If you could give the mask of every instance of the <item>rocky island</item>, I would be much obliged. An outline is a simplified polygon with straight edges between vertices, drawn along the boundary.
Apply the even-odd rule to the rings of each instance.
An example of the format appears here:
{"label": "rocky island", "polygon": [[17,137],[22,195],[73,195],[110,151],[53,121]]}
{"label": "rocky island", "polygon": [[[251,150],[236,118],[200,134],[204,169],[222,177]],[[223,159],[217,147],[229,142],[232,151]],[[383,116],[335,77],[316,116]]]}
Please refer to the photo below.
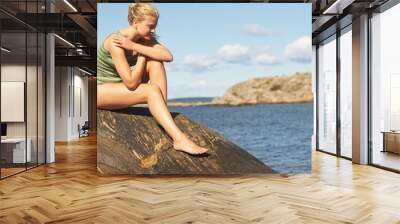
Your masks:
{"label": "rocky island", "polygon": [[311,73],[296,73],[295,75],[287,76],[278,76],[257,78],[239,83],[229,88],[223,96],[215,98],[212,102],[214,104],[225,104],[234,105],[249,104],[272,103],[291,103],[312,102],[313,98],[311,83]]}
{"label": "rocky island", "polygon": [[237,106],[238,105],[260,104],[283,103],[294,103],[313,102],[313,97],[311,79],[311,74],[307,72],[305,73],[295,73],[294,75],[282,76],[272,76],[257,78],[238,83],[230,87],[223,96],[214,98],[211,102],[183,103],[175,102],[171,104],[170,102],[168,106],[186,106],[225,105]]}

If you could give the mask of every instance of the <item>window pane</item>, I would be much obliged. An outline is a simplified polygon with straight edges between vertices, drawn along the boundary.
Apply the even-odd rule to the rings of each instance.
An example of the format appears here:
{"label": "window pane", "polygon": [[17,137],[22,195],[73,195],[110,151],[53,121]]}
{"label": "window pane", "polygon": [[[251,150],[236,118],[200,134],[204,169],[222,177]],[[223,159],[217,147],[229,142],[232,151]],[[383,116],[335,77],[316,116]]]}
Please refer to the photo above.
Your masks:
{"label": "window pane", "polygon": [[319,139],[318,146],[320,150],[322,150],[333,153],[336,153],[336,44],[335,37],[332,37],[333,40],[330,41],[325,44],[319,46],[318,62],[319,66],[318,71],[318,81],[319,89],[318,93],[319,121],[318,123],[319,127],[318,133]]}
{"label": "window pane", "polygon": [[372,100],[371,98],[372,110],[371,114],[372,118],[372,163],[398,170],[400,170],[400,113],[399,109],[400,95],[400,66],[398,54],[400,51],[400,34],[398,31],[398,21],[400,21],[400,5],[397,5],[382,13],[375,15],[372,19],[372,82]]}
{"label": "window pane", "polygon": [[38,104],[37,97],[37,75],[38,71],[37,64],[38,60],[37,51],[37,44],[38,38],[36,32],[28,32],[27,35],[28,60],[27,63],[27,83],[26,81],[27,89],[27,109],[27,140],[30,145],[30,157],[28,164],[28,168],[32,167],[37,165],[37,129],[38,125],[37,124],[38,119],[37,118],[37,102]]}
{"label": "window pane", "polygon": [[351,158],[352,156],[352,35],[351,30],[341,35],[340,40],[340,66],[341,70],[340,75],[340,109],[341,131],[341,155]]}
{"label": "window pane", "polygon": [[[26,134],[25,105],[26,73],[26,32],[16,33],[2,33],[1,35],[1,46],[3,50],[1,50],[1,121],[6,130],[3,138],[1,141],[1,154],[2,178],[24,170],[26,161],[30,158],[29,144],[27,145],[25,140]],[[28,151],[26,150],[26,146],[28,146]]]}
{"label": "window pane", "polygon": [[38,163],[41,164],[45,163],[45,61],[46,57],[45,46],[45,36],[43,33],[39,33],[38,58],[39,56],[38,71]]}

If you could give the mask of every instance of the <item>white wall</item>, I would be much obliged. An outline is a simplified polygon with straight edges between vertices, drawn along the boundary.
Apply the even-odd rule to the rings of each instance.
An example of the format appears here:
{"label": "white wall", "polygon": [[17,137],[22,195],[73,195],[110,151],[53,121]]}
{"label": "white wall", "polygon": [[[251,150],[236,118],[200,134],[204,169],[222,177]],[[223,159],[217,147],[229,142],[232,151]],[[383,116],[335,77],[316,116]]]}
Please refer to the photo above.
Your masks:
{"label": "white wall", "polygon": [[[25,82],[26,68],[24,63],[24,65],[14,64],[3,64],[1,67],[1,81],[4,82],[10,81],[14,82],[16,81],[21,82]],[[6,122],[7,124],[7,136],[10,137],[25,137],[25,122]],[[9,109],[7,108],[1,108],[2,111],[7,110]],[[30,70],[29,66],[28,65],[28,70]],[[21,109],[24,110],[24,108]]]}
{"label": "white wall", "polygon": [[[56,67],[56,81],[55,106],[56,132],[55,141],[67,141],[79,138],[78,128],[78,124],[83,125],[88,119],[88,78],[81,73],[78,69],[70,67]],[[80,114],[80,109],[82,110]]]}
{"label": "white wall", "polygon": [[[44,135],[45,134],[44,127],[45,122],[43,110],[44,110],[44,88],[42,68],[41,66],[31,65],[13,63],[11,64],[2,64],[1,69],[2,81],[19,82],[26,82],[26,109],[24,105],[19,109],[22,114],[26,113],[26,121],[16,122],[7,122],[7,137],[12,138],[24,138],[26,133],[27,138],[29,139],[32,158],[31,161],[36,162],[37,157],[39,159],[38,163],[44,163],[44,153],[45,148]],[[13,113],[13,108],[7,107],[1,107],[2,112]],[[20,90],[20,94],[24,94],[24,90]],[[27,76],[27,82],[24,81]],[[2,98],[7,96],[2,95]]]}
{"label": "white wall", "polygon": [[68,110],[69,106],[68,99],[69,101],[68,90],[69,84],[68,67],[56,67],[55,70],[55,141],[68,141],[68,116],[69,118]]}
{"label": "white wall", "polygon": [[[80,99],[76,97],[76,95],[75,95],[75,104],[80,104],[81,108],[81,114],[77,109],[79,108],[75,107],[75,117],[73,125],[74,136],[77,138],[79,137],[78,128],[77,130],[78,123],[81,127],[85,122],[86,121],[88,121],[88,77],[78,70],[75,69],[75,83],[74,81],[75,90],[80,87]],[[76,101],[76,100],[80,100],[80,103]],[[75,94],[77,94],[76,90]]]}
{"label": "white wall", "polygon": [[[1,67],[1,81],[12,81],[25,82],[26,68],[29,74],[34,68],[32,67],[34,66],[29,66],[25,67],[25,63],[24,65],[16,64],[3,64]],[[10,137],[25,137],[25,126],[26,126],[25,122],[7,122],[7,136]],[[36,97],[36,90],[34,93],[27,92],[27,97]],[[28,115],[27,113],[28,118],[28,122],[29,121],[33,120],[29,113]],[[6,110],[9,108],[1,108],[1,110]],[[28,128],[32,126],[30,125],[29,124]],[[29,103],[30,101],[32,101],[27,99]]]}
{"label": "white wall", "polygon": [[[25,92],[25,82],[9,82],[1,81],[1,108],[5,108],[1,110],[1,122],[25,122],[24,114],[24,110],[25,104],[24,106],[25,98],[24,94]],[[36,105],[33,106],[36,108]]]}

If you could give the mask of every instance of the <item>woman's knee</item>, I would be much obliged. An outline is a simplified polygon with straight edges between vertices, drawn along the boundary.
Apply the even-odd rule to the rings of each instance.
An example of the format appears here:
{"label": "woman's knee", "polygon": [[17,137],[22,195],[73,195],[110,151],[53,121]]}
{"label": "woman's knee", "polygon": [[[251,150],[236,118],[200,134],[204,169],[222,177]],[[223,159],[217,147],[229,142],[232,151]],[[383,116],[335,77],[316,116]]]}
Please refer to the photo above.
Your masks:
{"label": "woman's knee", "polygon": [[163,65],[162,61],[160,61],[152,59],[148,59],[147,62],[148,64],[153,65]]}
{"label": "woman's knee", "polygon": [[162,62],[155,60],[150,59],[150,60],[147,61],[148,72],[149,71],[155,69],[162,69],[164,66]]}
{"label": "woman's knee", "polygon": [[146,89],[147,97],[149,97],[160,96],[161,94],[161,90],[159,86],[155,84],[147,83],[149,84],[144,84]]}

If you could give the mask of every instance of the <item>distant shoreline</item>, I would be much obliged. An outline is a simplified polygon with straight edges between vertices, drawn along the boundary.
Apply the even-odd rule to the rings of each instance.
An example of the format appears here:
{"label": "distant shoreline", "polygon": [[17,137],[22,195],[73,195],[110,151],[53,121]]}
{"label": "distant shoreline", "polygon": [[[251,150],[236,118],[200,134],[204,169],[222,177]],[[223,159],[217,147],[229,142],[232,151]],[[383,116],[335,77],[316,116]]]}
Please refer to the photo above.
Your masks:
{"label": "distant shoreline", "polygon": [[182,102],[178,100],[181,99],[185,99],[185,101],[192,99],[196,99],[199,97],[195,97],[191,98],[189,97],[187,98],[178,98],[172,99],[168,101],[168,106],[179,107],[183,107],[204,106],[214,106],[227,107],[248,106],[256,105],[275,104],[297,104],[308,103],[312,103],[313,101],[290,102],[264,102],[250,103],[252,102],[234,104],[224,103],[213,103],[212,101],[213,97],[210,97],[211,100],[207,102],[196,101],[190,102]]}

